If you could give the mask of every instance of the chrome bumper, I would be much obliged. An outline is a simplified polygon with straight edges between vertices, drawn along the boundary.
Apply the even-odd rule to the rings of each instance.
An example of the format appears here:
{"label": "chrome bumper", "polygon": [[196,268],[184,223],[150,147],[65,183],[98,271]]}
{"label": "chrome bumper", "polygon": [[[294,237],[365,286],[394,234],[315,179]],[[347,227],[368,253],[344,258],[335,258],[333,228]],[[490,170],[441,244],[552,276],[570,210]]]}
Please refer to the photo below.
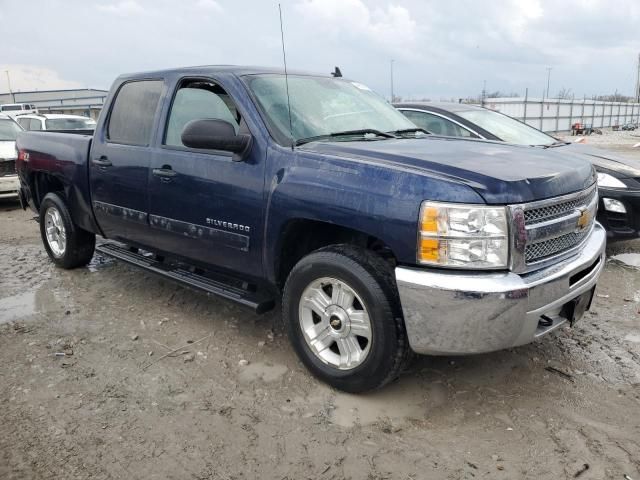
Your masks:
{"label": "chrome bumper", "polygon": [[[605,263],[606,232],[597,222],[590,236],[580,251],[570,258],[527,274],[432,270],[414,268],[396,267],[395,273],[410,345],[416,353],[433,355],[466,354],[488,352],[525,344],[557,328],[569,320],[563,316],[563,307],[572,300],[594,288]],[[540,323],[542,314],[547,321]]]}
{"label": "chrome bumper", "polygon": [[16,175],[9,175],[7,176],[0,176],[0,199],[5,198],[13,197],[17,197],[20,186],[19,177]]}

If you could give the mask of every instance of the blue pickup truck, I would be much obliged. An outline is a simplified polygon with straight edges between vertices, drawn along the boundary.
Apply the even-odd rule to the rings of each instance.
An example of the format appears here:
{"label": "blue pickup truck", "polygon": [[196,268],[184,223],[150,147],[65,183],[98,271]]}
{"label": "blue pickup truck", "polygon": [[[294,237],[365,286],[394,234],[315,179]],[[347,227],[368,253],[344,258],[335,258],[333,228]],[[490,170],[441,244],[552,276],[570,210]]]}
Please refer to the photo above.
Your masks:
{"label": "blue pickup truck", "polygon": [[377,388],[398,376],[413,354],[452,355],[487,352],[525,344],[567,323],[574,324],[589,307],[604,262],[605,232],[595,219],[597,204],[596,174],[590,164],[553,150],[540,150],[480,140],[443,138],[427,134],[364,85],[347,79],[262,68],[210,66],[122,75],[114,82],[94,132],[22,132],[17,139],[21,202],[38,212],[43,245],[52,261],[63,269],[87,265],[96,250],[164,277],[230,299],[262,313],[280,304],[290,340],[301,361],[319,378],[340,389],[354,393]]}

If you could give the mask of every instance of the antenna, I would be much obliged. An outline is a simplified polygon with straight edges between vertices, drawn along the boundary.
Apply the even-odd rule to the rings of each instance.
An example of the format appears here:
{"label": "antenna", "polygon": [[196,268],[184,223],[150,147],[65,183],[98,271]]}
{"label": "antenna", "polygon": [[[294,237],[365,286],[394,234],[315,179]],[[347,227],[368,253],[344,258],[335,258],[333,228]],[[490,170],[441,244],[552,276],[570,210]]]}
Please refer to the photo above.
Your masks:
{"label": "antenna", "polygon": [[293,134],[292,121],[290,99],[289,92],[288,77],[285,46],[283,28],[282,11],[281,4],[278,4],[279,12],[281,35],[282,46],[285,77],[286,90],[287,98],[287,102],[289,122],[291,141],[291,147],[293,151],[295,142]]}

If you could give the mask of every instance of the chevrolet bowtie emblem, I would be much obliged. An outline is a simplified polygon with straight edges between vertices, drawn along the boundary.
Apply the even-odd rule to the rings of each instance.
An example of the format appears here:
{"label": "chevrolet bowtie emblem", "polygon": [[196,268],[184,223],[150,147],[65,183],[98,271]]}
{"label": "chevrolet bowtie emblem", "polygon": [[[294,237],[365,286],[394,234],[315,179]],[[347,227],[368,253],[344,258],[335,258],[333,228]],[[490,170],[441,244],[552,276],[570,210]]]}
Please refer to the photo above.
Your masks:
{"label": "chevrolet bowtie emblem", "polygon": [[588,209],[584,209],[580,211],[580,217],[578,218],[577,227],[578,231],[581,231],[588,227],[590,223],[591,218],[591,214],[589,210]]}

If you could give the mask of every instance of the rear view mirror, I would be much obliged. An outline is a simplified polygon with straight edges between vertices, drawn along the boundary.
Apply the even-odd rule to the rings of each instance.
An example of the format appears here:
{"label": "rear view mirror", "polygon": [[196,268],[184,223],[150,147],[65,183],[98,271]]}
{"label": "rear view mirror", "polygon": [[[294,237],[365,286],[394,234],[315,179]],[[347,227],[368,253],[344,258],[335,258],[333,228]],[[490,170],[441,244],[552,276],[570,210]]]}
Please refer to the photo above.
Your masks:
{"label": "rear view mirror", "polygon": [[251,141],[251,136],[246,134],[236,134],[233,125],[226,121],[217,119],[200,119],[188,122],[182,131],[181,138],[183,144],[187,147],[201,149],[229,151],[238,155],[234,160],[240,161],[243,155],[249,148]]}

